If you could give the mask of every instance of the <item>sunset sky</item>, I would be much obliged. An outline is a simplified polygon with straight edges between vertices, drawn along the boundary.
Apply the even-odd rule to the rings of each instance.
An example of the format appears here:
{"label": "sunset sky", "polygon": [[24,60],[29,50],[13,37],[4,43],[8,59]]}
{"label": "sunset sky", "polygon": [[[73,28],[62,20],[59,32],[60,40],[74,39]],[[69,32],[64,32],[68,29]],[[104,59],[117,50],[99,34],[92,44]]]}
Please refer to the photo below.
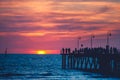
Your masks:
{"label": "sunset sky", "polygon": [[93,46],[96,47],[102,46],[103,48],[106,44],[106,34],[108,31],[111,32],[112,36],[110,38],[110,45],[114,47],[120,48],[120,0],[0,0],[0,53],[4,53],[5,48],[8,48],[8,52],[11,53],[36,53],[37,50],[46,50],[47,53],[59,53],[59,50],[63,47],[73,48],[77,47],[77,38],[81,36],[80,44],[83,44],[85,48],[86,47],[90,47],[90,35],[94,33],[95,37],[93,41]]}

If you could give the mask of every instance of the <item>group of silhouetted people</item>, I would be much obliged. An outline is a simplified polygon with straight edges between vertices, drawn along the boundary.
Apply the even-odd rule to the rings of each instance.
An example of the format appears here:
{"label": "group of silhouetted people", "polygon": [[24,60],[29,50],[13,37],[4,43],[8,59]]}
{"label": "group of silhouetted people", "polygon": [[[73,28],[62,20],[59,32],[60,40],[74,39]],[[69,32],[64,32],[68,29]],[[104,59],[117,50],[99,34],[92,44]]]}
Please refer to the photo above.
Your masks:
{"label": "group of silhouetted people", "polygon": [[71,49],[69,48],[62,48],[61,53],[62,54],[81,54],[79,53],[84,54],[120,54],[120,53],[117,48],[106,46],[106,48],[99,47],[97,48],[91,48],[85,47],[87,48],[81,48],[79,49],[75,48],[75,50],[71,51]]}

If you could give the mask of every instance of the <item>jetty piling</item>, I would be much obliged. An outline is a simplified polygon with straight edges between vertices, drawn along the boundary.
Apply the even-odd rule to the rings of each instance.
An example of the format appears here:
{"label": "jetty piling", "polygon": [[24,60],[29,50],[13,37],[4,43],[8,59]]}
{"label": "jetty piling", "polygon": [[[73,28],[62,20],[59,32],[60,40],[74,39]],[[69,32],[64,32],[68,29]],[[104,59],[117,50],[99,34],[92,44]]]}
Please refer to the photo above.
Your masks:
{"label": "jetty piling", "polygon": [[62,57],[62,68],[65,69],[74,69],[86,71],[95,72],[99,72],[105,74],[112,74],[116,75],[120,74],[120,52],[116,49],[118,48],[112,48],[112,47],[110,48],[107,44],[106,48],[99,47],[97,48],[81,48],[77,50],[77,48],[74,48],[76,49],[72,51],[70,48],[63,48],[61,52],[63,53],[61,53]]}

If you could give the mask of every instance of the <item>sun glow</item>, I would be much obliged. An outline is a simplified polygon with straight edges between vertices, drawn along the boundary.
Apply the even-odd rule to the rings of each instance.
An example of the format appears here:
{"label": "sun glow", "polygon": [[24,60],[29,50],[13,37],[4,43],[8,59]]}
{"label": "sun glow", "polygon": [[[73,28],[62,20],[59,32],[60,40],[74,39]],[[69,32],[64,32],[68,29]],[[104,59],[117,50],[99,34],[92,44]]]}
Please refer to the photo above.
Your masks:
{"label": "sun glow", "polygon": [[42,50],[38,50],[37,53],[38,54],[46,54],[46,51]]}

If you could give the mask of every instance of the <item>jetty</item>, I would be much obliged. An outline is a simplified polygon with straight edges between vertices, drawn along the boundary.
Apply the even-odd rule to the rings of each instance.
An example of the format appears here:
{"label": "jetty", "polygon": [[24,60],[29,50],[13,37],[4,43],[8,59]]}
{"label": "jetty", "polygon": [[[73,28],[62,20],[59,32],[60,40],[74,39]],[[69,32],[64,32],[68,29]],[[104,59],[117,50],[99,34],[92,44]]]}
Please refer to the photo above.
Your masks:
{"label": "jetty", "polygon": [[89,47],[83,48],[78,48],[80,49],[74,48],[76,49],[72,50],[69,48],[62,48],[60,53],[62,57],[62,69],[72,69],[84,71],[95,72],[103,74],[113,75],[115,76],[119,76],[120,78],[120,52],[117,48],[111,47],[108,45],[107,44],[105,48],[100,47],[94,48],[87,48]]}

